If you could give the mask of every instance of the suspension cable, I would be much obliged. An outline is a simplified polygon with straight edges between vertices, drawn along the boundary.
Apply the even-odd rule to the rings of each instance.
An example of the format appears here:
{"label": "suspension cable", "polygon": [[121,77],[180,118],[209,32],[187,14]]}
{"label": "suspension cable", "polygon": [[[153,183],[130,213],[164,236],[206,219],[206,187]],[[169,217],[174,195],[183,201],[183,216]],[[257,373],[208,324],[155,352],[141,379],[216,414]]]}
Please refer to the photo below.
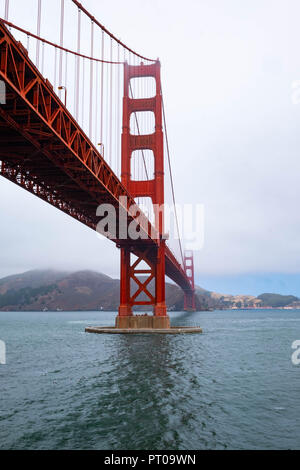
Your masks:
{"label": "suspension cable", "polygon": [[[41,16],[42,4],[42,0],[38,0],[38,4],[37,23],[37,36],[40,36],[41,24]],[[40,50],[40,43],[38,40],[36,47],[36,64],[39,69]]]}
{"label": "suspension cable", "polygon": [[113,61],[113,62],[106,60],[99,59],[79,53],[75,51],[68,49],[50,41],[44,38],[40,37],[35,34],[20,27],[2,18],[0,18],[0,22],[2,22],[6,25],[23,33],[53,47],[57,49],[59,49],[76,56],[96,62],[114,65],[122,65],[125,63],[123,62],[119,62]]}
{"label": "suspension cable", "polygon": [[73,3],[86,15],[99,27],[115,41],[130,52],[136,56],[144,60],[151,62],[155,62],[156,60],[144,57],[128,47],[127,45],[122,42],[117,38],[100,23],[81,3],[76,0],[72,0]]}
{"label": "suspension cable", "polygon": [[[94,76],[94,72],[93,63],[91,60],[90,65],[90,96],[89,117],[89,136],[92,141],[93,121],[93,105],[94,107],[93,96]],[[94,23],[92,20],[91,25],[91,57],[93,57],[94,53]]]}
{"label": "suspension cable", "polygon": [[8,20],[9,14],[9,0],[5,0],[5,20]]}
{"label": "suspension cable", "polygon": [[181,255],[183,265],[184,267],[184,259],[182,245],[180,236],[179,225],[178,215],[176,206],[175,201],[175,194],[174,183],[171,165],[170,151],[168,137],[166,122],[166,116],[164,103],[163,94],[162,95],[162,103],[163,117],[165,133],[165,137],[167,150],[168,162],[170,176],[172,193],[176,223],[179,241],[179,244]]}
{"label": "suspension cable", "polygon": [[[120,118],[121,114],[120,113],[121,93],[120,86],[121,86],[120,71],[120,67],[118,68],[117,81],[117,111],[116,115],[117,127],[116,138],[117,136],[117,143],[116,150],[117,158],[116,156],[117,161],[117,165],[116,170],[118,178],[120,175],[120,156],[121,158],[120,151],[120,136],[121,132],[120,125]],[[118,62],[120,59],[120,46],[118,43]]]}
{"label": "suspension cable", "polygon": [[56,89],[57,81],[57,50],[55,47],[54,62],[54,89]]}
{"label": "suspension cable", "polygon": [[[80,58],[78,55],[77,58],[75,68],[76,85],[75,88],[75,116],[78,121],[79,113],[79,99],[80,77]],[[80,54],[81,46],[81,12],[82,11],[78,10],[77,25],[77,53]]]}
{"label": "suspension cable", "polygon": [[82,70],[82,104],[81,102],[82,110],[82,117],[81,115],[82,123],[82,128],[84,128],[85,116],[85,59],[83,59]]}
{"label": "suspension cable", "polygon": [[[113,89],[112,91],[113,85],[113,70],[114,69],[110,68],[110,73],[109,90],[108,88],[109,96],[109,125],[109,162],[111,167],[112,165],[112,157],[113,159],[112,150],[112,130],[113,118],[112,114],[113,104]],[[111,38],[110,45],[110,59],[112,62],[113,54],[113,41]]]}
{"label": "suspension cable", "polygon": [[42,62],[41,71],[42,75],[44,75],[44,71],[45,55],[45,45],[46,44],[42,43]]}
{"label": "suspension cable", "polygon": [[[61,0],[61,10],[60,29],[60,46],[63,47],[64,39],[64,9],[65,5],[64,4],[64,0]],[[62,82],[63,66],[63,50],[60,50],[59,67],[59,86],[60,88],[63,84]],[[61,99],[61,89],[59,89],[59,96]]]}
{"label": "suspension cable", "polygon": [[102,60],[101,67],[101,74],[100,97],[101,102],[100,119],[100,143],[102,147],[103,145],[103,121],[104,111],[103,106],[104,86],[104,64],[103,60],[104,56],[104,42],[105,38],[104,35],[104,31],[102,31],[101,51],[101,56]]}

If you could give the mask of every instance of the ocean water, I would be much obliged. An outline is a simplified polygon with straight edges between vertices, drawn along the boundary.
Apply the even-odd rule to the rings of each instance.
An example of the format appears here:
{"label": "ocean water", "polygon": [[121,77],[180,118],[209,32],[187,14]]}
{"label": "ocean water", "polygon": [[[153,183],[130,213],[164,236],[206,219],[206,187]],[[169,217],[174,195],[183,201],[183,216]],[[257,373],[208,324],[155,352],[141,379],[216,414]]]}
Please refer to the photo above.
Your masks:
{"label": "ocean water", "polygon": [[169,336],[159,335],[113,336],[86,334],[83,329],[88,325],[111,325],[114,321],[114,314],[100,312],[78,313],[0,313],[0,339],[5,341],[7,350],[7,365],[0,365],[0,449],[116,449],[120,450],[213,449],[300,449],[300,366],[293,365],[291,358],[293,341],[300,340],[300,311],[267,310],[263,311],[225,311],[171,314],[172,325],[198,325],[203,327],[204,334]]}

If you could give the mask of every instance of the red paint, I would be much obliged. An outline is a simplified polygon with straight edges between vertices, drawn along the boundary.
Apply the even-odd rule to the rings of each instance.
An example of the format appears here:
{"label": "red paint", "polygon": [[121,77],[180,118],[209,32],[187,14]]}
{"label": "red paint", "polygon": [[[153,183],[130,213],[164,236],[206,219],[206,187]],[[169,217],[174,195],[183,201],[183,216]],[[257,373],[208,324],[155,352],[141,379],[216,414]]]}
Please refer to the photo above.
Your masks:
{"label": "red paint", "polygon": [[[134,193],[138,195],[150,195],[155,203],[163,203],[164,192],[163,179],[163,135],[161,125],[161,97],[158,93],[154,100],[147,100],[147,107],[155,108],[156,120],[156,132],[148,138],[131,137],[128,131],[123,138],[124,151],[122,183],[117,177],[54,91],[50,82],[45,79],[30,59],[26,50],[12,35],[0,20],[0,79],[4,81],[7,88],[7,104],[0,107],[0,175],[40,198],[94,230],[99,222],[96,211],[100,204],[107,203],[118,207],[120,198],[125,197],[128,201],[128,207],[134,203]],[[149,301],[154,307],[156,315],[165,315],[165,274],[186,292],[191,291],[191,285],[183,268],[160,236],[152,238],[150,221],[145,224],[135,223],[148,236],[146,241],[130,242],[122,246],[123,253],[121,267],[121,304],[120,311],[130,312],[132,307],[129,290],[130,279],[141,273],[138,265],[130,266],[130,253],[136,255],[139,261],[145,261],[150,268],[146,274],[156,283],[156,292],[154,300],[150,296]],[[128,178],[129,153],[140,145],[153,148],[156,156],[155,179],[142,185],[138,182],[130,182],[130,169]],[[151,73],[156,79],[160,91],[160,66],[158,62],[150,66],[141,66],[138,73]],[[128,118],[128,107],[143,106],[128,99],[128,91],[123,100]],[[156,220],[157,232],[163,233],[163,218]],[[137,287],[147,294],[148,283]],[[124,241],[117,239],[113,241],[119,248]],[[135,220],[126,210],[128,217],[128,224]],[[136,72],[132,67],[127,74]],[[129,273],[127,279],[124,273]]]}
{"label": "red paint", "polygon": [[[155,64],[134,66],[124,63],[124,87],[123,110],[122,155],[122,182],[133,198],[140,197],[150,197],[155,207],[162,207],[164,203],[164,159],[162,117],[162,106],[160,72],[160,63],[158,60]],[[163,240],[164,228],[164,222],[163,211],[154,210],[155,216],[155,227],[159,235],[155,249],[151,251],[148,243],[140,245],[140,252],[137,260],[131,267],[130,256],[126,243],[121,249],[121,288],[119,316],[125,316],[132,315],[132,307],[138,305],[152,305],[155,316],[167,316],[165,297],[165,240]],[[142,149],[153,150],[155,165],[154,179],[150,181],[132,181],[131,176],[131,160],[133,152]],[[142,135],[134,136],[130,134],[130,122],[131,114],[138,111],[153,111],[155,118],[155,132],[151,135]],[[150,99],[133,99],[129,97],[130,80],[137,77],[154,77],[156,84],[156,96]],[[128,279],[133,280],[138,289],[131,295]],[[154,297],[149,291],[149,283],[155,279],[155,292]],[[139,265],[142,261],[146,262],[149,268],[145,270],[138,270]],[[141,292],[145,295],[147,300],[137,300]],[[145,282],[141,283],[138,278],[139,274],[146,277]]]}

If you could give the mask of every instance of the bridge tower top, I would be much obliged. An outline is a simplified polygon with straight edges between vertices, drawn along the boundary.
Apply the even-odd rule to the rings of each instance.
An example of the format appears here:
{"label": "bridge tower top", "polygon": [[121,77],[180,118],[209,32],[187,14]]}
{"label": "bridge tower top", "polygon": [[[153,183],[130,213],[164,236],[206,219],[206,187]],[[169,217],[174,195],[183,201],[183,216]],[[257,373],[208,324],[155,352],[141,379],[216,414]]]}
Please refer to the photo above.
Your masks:
{"label": "bridge tower top", "polygon": [[[164,153],[163,142],[162,109],[161,78],[160,79],[161,63],[158,61],[149,65],[142,64],[135,66],[124,63],[124,83],[123,116],[122,151],[122,172],[121,176],[123,184],[134,198],[144,198],[149,197],[154,205],[155,227],[162,235],[164,232],[164,224],[163,211],[158,209],[164,206]],[[133,152],[138,150],[142,151],[149,150],[153,152],[154,164],[154,179],[140,180],[137,181],[132,179],[131,164]],[[154,133],[146,135],[144,134],[132,135],[130,129],[130,122],[132,113],[145,113],[147,112],[153,112],[155,121],[155,129]],[[133,79],[141,79],[151,77],[155,79],[156,90],[155,97],[136,99],[130,96],[131,87],[129,82]]]}

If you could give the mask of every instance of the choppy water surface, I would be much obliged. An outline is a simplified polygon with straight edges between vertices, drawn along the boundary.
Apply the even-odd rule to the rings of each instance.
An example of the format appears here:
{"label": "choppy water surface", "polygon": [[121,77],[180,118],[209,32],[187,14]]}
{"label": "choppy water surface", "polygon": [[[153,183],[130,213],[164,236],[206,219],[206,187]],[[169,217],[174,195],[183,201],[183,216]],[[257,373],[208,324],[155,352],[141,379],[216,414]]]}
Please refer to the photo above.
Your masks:
{"label": "choppy water surface", "polygon": [[204,335],[162,336],[141,335],[135,336],[104,336],[83,333],[86,325],[113,325],[114,314],[109,313],[0,313],[0,338],[7,343],[7,366],[0,365],[0,449],[245,449],[300,449],[300,367],[291,363],[291,343],[300,338],[300,311],[230,311],[188,314],[182,313],[172,314],[172,325],[201,325],[204,330]]}

